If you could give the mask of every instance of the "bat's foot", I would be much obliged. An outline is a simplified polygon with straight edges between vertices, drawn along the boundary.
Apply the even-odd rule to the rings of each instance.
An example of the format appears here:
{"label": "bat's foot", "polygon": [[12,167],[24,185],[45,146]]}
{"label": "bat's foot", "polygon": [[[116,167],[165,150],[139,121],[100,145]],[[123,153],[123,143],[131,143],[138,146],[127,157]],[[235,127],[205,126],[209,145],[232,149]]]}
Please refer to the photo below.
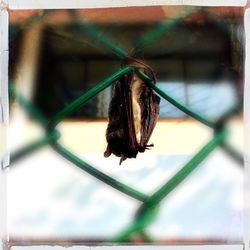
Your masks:
{"label": "bat's foot", "polygon": [[153,145],[155,144],[148,144],[150,145],[146,145],[145,148],[146,149],[150,149],[155,146]]}
{"label": "bat's foot", "polygon": [[106,157],[106,158],[110,156],[111,155],[111,151],[109,147],[107,147],[106,151],[104,153],[104,157]]}
{"label": "bat's foot", "polygon": [[127,159],[127,157],[123,155],[122,155],[120,159],[119,165],[121,165],[121,163]]}
{"label": "bat's foot", "polygon": [[145,152],[145,150],[150,150],[152,146],[153,148],[154,146],[154,144],[150,144],[145,146],[140,146],[138,150],[140,152]]}

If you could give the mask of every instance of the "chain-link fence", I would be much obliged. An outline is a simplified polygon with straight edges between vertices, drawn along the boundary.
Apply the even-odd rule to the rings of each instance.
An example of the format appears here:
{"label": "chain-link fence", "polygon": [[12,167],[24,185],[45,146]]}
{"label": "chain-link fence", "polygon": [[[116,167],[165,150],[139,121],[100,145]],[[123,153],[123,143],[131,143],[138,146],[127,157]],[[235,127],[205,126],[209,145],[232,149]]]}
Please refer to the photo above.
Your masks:
{"label": "chain-link fence", "polygon": [[[147,228],[155,219],[159,208],[163,200],[196,169],[200,167],[202,163],[211,152],[219,148],[221,148],[243,166],[243,156],[234,148],[228,144],[227,140],[230,136],[230,132],[227,127],[228,122],[234,115],[239,114],[242,110],[242,98],[233,104],[226,112],[217,119],[210,119],[203,114],[195,111],[165,91],[151,79],[138,69],[130,66],[124,66],[98,83],[68,105],[64,107],[49,120],[43,114],[34,104],[23,97],[19,92],[14,83],[10,83],[10,94],[21,106],[44,130],[44,136],[15,152],[11,153],[11,165],[23,157],[32,153],[48,145],[55,151],[76,166],[102,182],[114,188],[117,192],[121,192],[137,200],[141,204],[139,209],[135,213],[135,217],[133,223],[107,242],[129,242],[137,235],[144,239],[145,242],[155,242],[147,232]],[[162,98],[176,107],[190,117],[205,125],[213,131],[213,137],[193,156],[191,160],[184,165],[179,171],[152,195],[148,195],[125,184],[105,174],[78,157],[72,152],[64,147],[59,141],[61,135],[57,127],[63,120],[87,103],[101,92],[113,84],[122,77],[133,72],[140,78]],[[94,40],[93,46],[101,47],[111,53],[120,60],[125,59],[130,54],[123,48],[118,46],[116,41],[112,38],[105,35],[93,24],[86,22],[78,16],[76,11],[70,10],[69,12],[75,25],[78,29],[88,33]],[[137,44],[133,49],[132,56],[139,57],[145,48],[158,41],[162,35],[167,33],[177,25],[184,19],[196,12],[200,11],[200,8],[187,8],[186,10],[175,17],[161,23],[148,32],[137,40]],[[24,29],[31,26],[35,23],[50,15],[54,11],[48,11],[40,15],[34,15],[20,28]],[[229,28],[226,23],[220,23],[224,30],[228,30]],[[58,35],[63,36],[68,39],[75,39],[59,32]]]}

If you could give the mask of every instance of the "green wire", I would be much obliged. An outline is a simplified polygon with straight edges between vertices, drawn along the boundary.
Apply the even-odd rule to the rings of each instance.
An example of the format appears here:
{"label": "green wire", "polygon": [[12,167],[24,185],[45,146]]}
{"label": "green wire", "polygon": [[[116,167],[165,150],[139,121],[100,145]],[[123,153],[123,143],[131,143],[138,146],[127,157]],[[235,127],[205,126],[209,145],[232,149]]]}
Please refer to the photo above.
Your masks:
{"label": "green wire", "polygon": [[96,85],[88,91],[82,95],[74,101],[68,105],[62,110],[54,116],[50,122],[49,127],[51,128],[56,126],[59,122],[72,113],[88,101],[95,96],[100,92],[106,88],[111,85],[121,77],[126,74],[130,73],[133,69],[130,67],[126,67],[124,68],[119,70]]}
{"label": "green wire", "polygon": [[148,32],[138,40],[133,51],[133,55],[137,53],[148,46],[153,44],[155,42],[164,34],[169,31],[170,31],[177,26],[182,22],[184,21],[182,20],[195,12],[201,8],[199,7],[188,7],[188,10],[186,11],[181,12],[181,14],[171,19],[167,20],[163,22],[155,28]]}
{"label": "green wire", "polygon": [[192,110],[187,106],[175,98],[173,97],[154,83],[148,76],[139,70],[136,71],[139,77],[146,82],[147,85],[153,89],[161,96],[166,100],[188,115],[199,121],[204,124],[212,128],[216,127],[215,126],[215,123],[211,121],[207,118],[197,112],[195,112]]}
{"label": "green wire", "polygon": [[83,19],[78,17],[75,10],[70,10],[70,13],[72,16],[76,25],[81,29],[87,32],[94,40],[93,42],[98,45],[104,45],[110,52],[114,53],[117,57],[121,59],[125,58],[128,54],[126,50],[116,43],[111,38],[107,36],[102,32],[95,26],[92,24],[88,22],[83,20]]}
{"label": "green wire", "polygon": [[160,202],[182,182],[198,167],[199,167],[201,162],[215,149],[224,142],[225,139],[228,134],[226,129],[222,131],[215,135],[215,137],[198,152],[190,161],[169,180],[144,203],[139,210],[136,218],[134,222],[126,229],[110,241],[118,243],[126,241],[130,238],[132,234],[139,232],[149,225],[153,220],[156,215],[156,209]]}
{"label": "green wire", "polygon": [[225,129],[216,134],[213,139],[198,152],[185,166],[164,185],[156,192],[151,196],[147,202],[147,203],[151,205],[151,206],[157,204],[166,196],[186,178],[192,171],[198,167],[201,162],[216,148],[224,142],[226,137],[228,136],[228,131]]}
{"label": "green wire", "polygon": [[64,147],[58,143],[51,143],[52,147],[61,155],[84,171],[98,179],[112,187],[119,191],[128,195],[131,197],[143,202],[145,202],[148,198],[148,196],[124,184],[116,180],[93,167],[72,153]]}
{"label": "green wire", "polygon": [[46,135],[31,143],[22,148],[21,149],[14,152],[10,155],[10,160],[11,164],[15,163],[15,162],[24,157],[32,153],[49,144],[53,142],[54,142],[60,138],[60,135],[58,131],[54,131],[50,134]]}
{"label": "green wire", "polygon": [[23,109],[27,111],[29,115],[43,126],[46,127],[48,123],[48,121],[44,115],[30,102],[23,97],[16,89],[13,83],[11,85],[10,83],[9,89],[10,95],[14,97],[17,102],[18,102]]}

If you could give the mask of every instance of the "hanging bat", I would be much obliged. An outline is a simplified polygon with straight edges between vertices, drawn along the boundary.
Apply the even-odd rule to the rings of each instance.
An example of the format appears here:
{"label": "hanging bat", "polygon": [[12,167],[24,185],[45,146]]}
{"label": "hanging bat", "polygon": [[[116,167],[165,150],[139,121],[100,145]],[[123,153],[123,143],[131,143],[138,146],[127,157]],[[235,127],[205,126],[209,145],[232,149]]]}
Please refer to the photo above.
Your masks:
{"label": "hanging bat", "polygon": [[[154,93],[152,89],[145,84],[136,74],[135,72],[124,75],[124,76],[116,82],[113,88],[112,98],[109,107],[109,114],[108,112],[109,122],[106,132],[107,148],[103,155],[108,158],[112,153],[120,158],[120,164],[128,158],[136,158],[138,152],[143,152],[153,146],[153,144],[148,144],[148,142],[155,126],[159,115],[159,108],[160,98]],[[130,57],[126,59],[125,64],[133,67],[143,72],[155,82],[156,82],[155,74],[151,68],[141,60]]]}

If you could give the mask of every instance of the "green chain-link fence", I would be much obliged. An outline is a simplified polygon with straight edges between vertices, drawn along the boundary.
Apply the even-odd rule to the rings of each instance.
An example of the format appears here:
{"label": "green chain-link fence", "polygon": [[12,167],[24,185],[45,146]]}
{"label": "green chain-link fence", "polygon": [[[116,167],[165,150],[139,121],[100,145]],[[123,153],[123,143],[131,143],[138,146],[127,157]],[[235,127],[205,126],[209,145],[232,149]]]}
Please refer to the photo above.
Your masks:
{"label": "green chain-link fence", "polygon": [[[228,144],[226,139],[229,137],[230,133],[227,128],[228,120],[233,116],[242,111],[242,99],[236,103],[218,119],[212,120],[193,110],[163,90],[148,77],[137,69],[129,66],[119,68],[119,69],[111,75],[106,78],[84,93],[78,98],[62,109],[48,121],[46,117],[30,102],[23,97],[14,86],[14,84],[10,84],[10,94],[23,108],[26,112],[44,128],[44,135],[40,138],[32,143],[11,154],[11,165],[21,158],[47,145],[49,145],[59,154],[79,168],[106,184],[123,193],[137,200],[141,204],[135,215],[133,223],[113,238],[107,242],[127,242],[131,241],[133,237],[138,235],[147,242],[154,242],[146,231],[148,226],[155,218],[161,202],[171,192],[198,167],[201,166],[201,162],[214,150],[220,147],[243,166],[243,157],[238,151]],[[191,160],[184,165],[176,174],[161,187],[150,196],[123,183],[107,175],[90,165],[59,143],[60,133],[56,128],[58,124],[75,111],[85,104],[99,93],[116,82],[119,78],[133,71],[150,87],[164,99],[191,117],[213,130],[213,138],[196,153]],[[75,11],[71,10],[69,12],[75,25],[89,34],[96,41],[93,46],[101,47],[112,53],[119,59],[124,59],[128,54],[121,46],[117,46],[117,42],[103,34],[98,28],[78,17]],[[143,49],[155,42],[164,34],[175,27],[180,22],[191,14],[200,9],[196,8],[190,8],[184,13],[163,22],[139,39],[133,50],[133,56],[139,55]],[[50,11],[40,15],[33,16],[22,26],[23,30],[53,12]],[[61,33],[57,34],[73,40],[75,39]],[[228,28],[226,24],[220,23],[226,31]]]}

